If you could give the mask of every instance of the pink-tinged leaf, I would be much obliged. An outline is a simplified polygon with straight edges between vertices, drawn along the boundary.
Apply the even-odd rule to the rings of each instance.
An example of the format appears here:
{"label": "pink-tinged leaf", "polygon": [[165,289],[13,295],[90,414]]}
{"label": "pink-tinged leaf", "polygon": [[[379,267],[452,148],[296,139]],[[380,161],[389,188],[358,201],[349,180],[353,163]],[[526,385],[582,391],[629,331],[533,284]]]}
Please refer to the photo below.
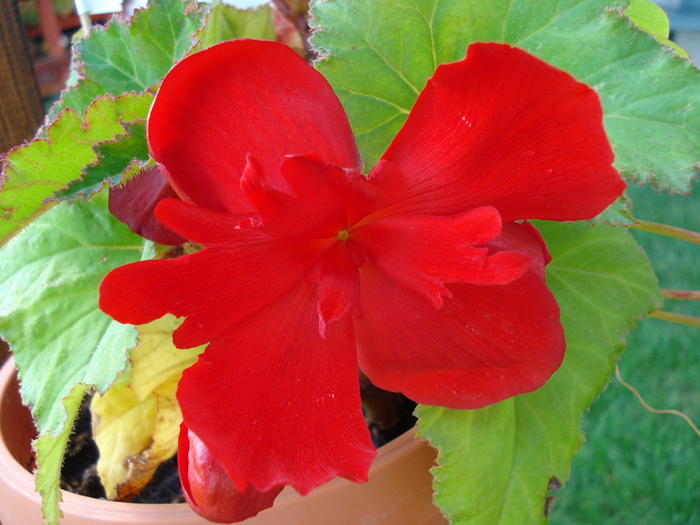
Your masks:
{"label": "pink-tinged leaf", "polygon": [[238,490],[243,493],[251,484],[257,491],[266,492],[282,484],[289,484],[302,494],[338,475],[357,482],[366,481],[369,467],[376,454],[360,408],[357,360],[352,324],[349,317],[327,326],[324,340],[319,336],[316,286],[302,283],[289,293],[244,319],[210,344],[194,366],[185,371],[178,390],[178,397],[186,424],[206,445],[216,461],[224,467]]}
{"label": "pink-tinged leaf", "polygon": [[238,218],[221,213],[205,210],[181,201],[167,200],[158,207],[157,216],[167,227],[193,241],[201,243],[208,247],[198,252],[174,259],[143,261],[118,268],[106,276],[100,287],[100,308],[120,322],[134,324],[144,324],[169,313],[178,316],[188,316],[183,323],[174,333],[174,341],[177,347],[188,348],[209,342],[239,320],[262,307],[294,287],[330,247],[330,241],[289,241],[273,238],[254,228],[239,228]]}
{"label": "pink-tinged leaf", "polygon": [[186,499],[194,511],[208,520],[217,523],[230,523],[243,521],[258,514],[262,510],[272,506],[276,497],[283,488],[283,484],[264,492],[259,492],[249,485],[243,493],[238,491],[223,467],[216,461],[204,443],[182,423],[178,445],[178,464],[183,491]]}
{"label": "pink-tinged leaf", "polygon": [[145,169],[122,185],[111,187],[109,195],[109,211],[119,220],[127,225],[131,231],[157,243],[168,245],[178,245],[184,243],[185,239],[164,227],[155,217],[155,209],[159,202],[168,198],[177,198],[177,194],[156,166]]}
{"label": "pink-tinged leaf", "polygon": [[274,187],[284,188],[279,172],[284,156],[316,153],[326,162],[346,168],[359,169],[359,157],[346,116],[340,103],[325,79],[287,46],[274,42],[246,40],[237,40],[216,45],[189,57],[175,66],[165,78],[150,113],[148,124],[148,140],[153,157],[167,168],[166,175],[183,199],[214,210],[241,213],[255,211],[242,192],[239,184],[246,165],[246,155],[253,154]]}
{"label": "pink-tinged leaf", "polygon": [[538,239],[529,231],[531,227],[510,223],[504,225],[503,234],[487,246],[498,253],[520,252],[532,260],[530,269],[521,277],[506,285],[446,284],[452,298],[444,298],[444,305],[438,310],[422,295],[401,285],[370,264],[361,269],[361,318],[355,320],[360,366],[375,385],[391,391],[399,391],[419,403],[463,409],[479,408],[540,387],[559,366],[564,356],[565,344],[557,303],[544,282],[544,254]]}
{"label": "pink-tinged leaf", "polygon": [[409,190],[398,206],[400,213],[450,215],[472,208],[488,205],[498,209],[504,222],[519,219],[574,220],[592,218],[603,210],[621,194],[626,186],[612,166],[613,154],[602,124],[602,111],[597,93],[568,74],[516,48],[494,43],[470,45],[465,60],[440,66],[419,96],[406,122],[383,157],[408,179]]}
{"label": "pink-tinged leaf", "polygon": [[369,258],[381,272],[406,287],[422,293],[438,308],[443,304],[442,296],[451,297],[444,283],[461,282],[476,284],[506,284],[523,275],[530,265],[530,258],[523,253],[501,251],[491,255],[485,245],[501,234],[501,222],[499,214],[495,208],[481,207],[453,217],[411,216],[395,216],[362,226],[352,231],[351,238],[364,248]]}

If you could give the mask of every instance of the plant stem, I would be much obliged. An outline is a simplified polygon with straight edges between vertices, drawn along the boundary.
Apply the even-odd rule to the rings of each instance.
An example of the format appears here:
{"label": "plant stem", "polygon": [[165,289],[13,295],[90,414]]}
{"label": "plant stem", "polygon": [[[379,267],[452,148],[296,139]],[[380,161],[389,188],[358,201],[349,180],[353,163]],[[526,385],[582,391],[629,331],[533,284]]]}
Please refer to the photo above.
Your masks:
{"label": "plant stem", "polygon": [[700,318],[696,317],[689,316],[666,311],[657,311],[649,314],[648,317],[676,323],[683,324],[696,327],[700,327]]}
{"label": "plant stem", "polygon": [[667,236],[676,238],[697,244],[700,244],[700,233],[672,226],[635,219],[635,224],[628,226],[631,228]]}
{"label": "plant stem", "polygon": [[697,435],[700,436],[700,431],[690,418],[685,414],[676,410],[660,410],[653,408],[647,404],[639,392],[633,387],[622,379],[620,373],[617,363],[615,366],[615,373],[618,380],[623,386],[631,391],[637,398],[644,408],[651,412],[658,414],[670,414],[678,416],[684,419]]}
{"label": "plant stem", "polygon": [[689,300],[700,301],[700,291],[688,290],[679,290],[661,289],[662,296],[667,299],[684,300]]}

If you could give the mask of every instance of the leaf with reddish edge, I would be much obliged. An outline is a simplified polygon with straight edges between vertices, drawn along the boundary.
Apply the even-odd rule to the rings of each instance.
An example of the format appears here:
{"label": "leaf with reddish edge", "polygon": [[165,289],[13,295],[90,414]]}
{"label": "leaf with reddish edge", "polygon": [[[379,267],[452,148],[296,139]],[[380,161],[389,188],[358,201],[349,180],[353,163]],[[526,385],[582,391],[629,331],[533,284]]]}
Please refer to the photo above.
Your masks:
{"label": "leaf with reddish edge", "polygon": [[169,198],[177,198],[177,195],[160,171],[156,165],[143,170],[138,174],[121,185],[111,188],[109,195],[109,211],[119,220],[127,225],[131,231],[157,243],[168,245],[178,245],[184,243],[185,239],[163,226],[156,218],[154,212],[155,208],[160,201]]}
{"label": "leaf with reddish edge", "polygon": [[0,195],[0,243],[4,243],[24,227],[56,203],[49,201],[54,193],[67,187],[72,180],[79,179],[87,167],[100,160],[93,148],[97,145],[116,140],[129,134],[125,122],[131,122],[144,118],[152,102],[152,94],[146,93],[141,95],[128,94],[117,97],[106,96],[96,99],[82,115],[70,109],[64,112],[47,128],[47,138],[38,138],[29,143],[12,149],[3,159],[3,169],[0,181],[2,188]]}
{"label": "leaf with reddish edge", "polygon": [[407,178],[408,190],[396,206],[396,213],[450,215],[481,206],[492,206],[498,209],[504,222],[520,219],[575,220],[592,218],[606,208],[624,190],[625,185],[612,165],[613,154],[602,125],[602,111],[597,93],[567,74],[518,49],[504,45],[476,43],[468,48],[466,60],[439,66],[418,98],[406,122],[382,158],[395,166]]}
{"label": "leaf with reddish edge", "polygon": [[264,492],[257,491],[251,484],[242,492],[238,491],[223,467],[216,460],[203,442],[182,423],[180,430],[178,449],[178,464],[184,495],[193,510],[209,521],[220,523],[240,522],[256,515],[261,511],[272,506],[276,497],[283,490],[284,484]]}
{"label": "leaf with reddish edge", "polygon": [[214,457],[226,470],[239,491],[244,491],[250,484],[258,491],[267,491],[281,484],[289,484],[302,494],[338,475],[354,481],[366,481],[369,467],[376,454],[360,408],[357,360],[352,323],[348,317],[326,327],[325,339],[319,338],[316,287],[301,282],[296,288],[239,322],[225,334],[211,343],[195,365],[184,372],[178,392],[178,397],[187,426],[206,443]]}
{"label": "leaf with reddish edge", "polygon": [[48,200],[78,202],[87,200],[106,186],[116,184],[121,180],[125,173],[131,170],[137,171],[142,166],[146,165],[150,159],[146,142],[146,124],[145,120],[150,103],[143,108],[142,119],[132,123],[124,124],[126,134],[116,136],[114,140],[98,143],[93,149],[97,156],[97,161],[83,169],[81,174],[82,178],[73,179],[65,188],[54,193]]}
{"label": "leaf with reddish edge", "polygon": [[522,276],[509,284],[499,285],[445,284],[452,298],[445,296],[442,308],[435,308],[420,294],[389,277],[371,263],[361,269],[361,304],[362,318],[355,320],[361,370],[380,388],[401,392],[411,399],[424,404],[466,409],[479,408],[540,387],[558,367],[564,355],[565,343],[559,319],[559,308],[542,278],[543,256],[538,239],[516,224],[510,223],[507,228],[507,235],[499,242],[509,250],[496,253],[520,252],[534,258],[531,268]]}
{"label": "leaf with reddish edge", "polygon": [[240,40],[219,44],[189,57],[175,66],[164,80],[149,117],[148,134],[151,153],[166,169],[165,174],[182,199],[213,210],[235,213],[255,212],[240,188],[240,179],[246,166],[246,155],[251,154],[257,158],[266,177],[274,188],[283,189],[287,186],[280,176],[280,166],[285,156],[315,153],[323,154],[323,161],[345,168],[359,168],[359,157],[347,119],[342,107],[324,78],[288,47],[268,41]]}

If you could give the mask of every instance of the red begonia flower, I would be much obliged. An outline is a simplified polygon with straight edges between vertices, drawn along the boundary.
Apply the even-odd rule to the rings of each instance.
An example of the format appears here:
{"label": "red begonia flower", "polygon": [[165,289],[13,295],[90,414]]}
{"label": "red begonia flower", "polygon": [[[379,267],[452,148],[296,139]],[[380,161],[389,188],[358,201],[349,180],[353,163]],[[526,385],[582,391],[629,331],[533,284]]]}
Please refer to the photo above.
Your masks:
{"label": "red begonia flower", "polygon": [[[362,176],[357,148],[342,106],[323,77],[282,44],[243,40],[218,45],[182,60],[165,78],[148,119],[148,138],[152,154],[183,201],[165,200],[155,211],[161,223],[178,234],[205,247],[202,251],[176,259],[139,262],[113,270],[101,284],[100,307],[122,323],[144,324],[169,313],[186,318],[173,337],[178,348],[210,343],[195,365],[185,371],[177,393],[185,421],[181,471],[190,502],[202,515],[234,520],[267,507],[281,486],[290,484],[303,494],[337,475],[363,482],[375,453],[360,408],[357,366],[379,387],[404,393],[417,402],[462,409],[477,408],[539,388],[561,364],[565,347],[558,307],[543,278],[548,256],[542,237],[526,219],[577,220],[594,217],[623,192],[624,184],[612,166],[613,155],[602,126],[602,111],[595,91],[517,48],[499,44],[473,44],[464,60],[439,67],[419,97],[403,128],[368,177]],[[222,509],[215,495],[231,495],[231,509]],[[210,488],[199,474],[212,470]]]}

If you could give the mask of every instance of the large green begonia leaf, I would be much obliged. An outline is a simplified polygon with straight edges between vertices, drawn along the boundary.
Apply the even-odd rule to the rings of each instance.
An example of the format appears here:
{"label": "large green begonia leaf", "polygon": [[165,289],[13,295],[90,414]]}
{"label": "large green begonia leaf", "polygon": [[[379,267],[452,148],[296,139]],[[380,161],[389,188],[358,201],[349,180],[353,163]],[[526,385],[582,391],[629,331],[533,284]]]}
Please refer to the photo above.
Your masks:
{"label": "large green begonia leaf", "polygon": [[542,388],[533,393],[516,397],[480,410],[455,410],[424,406],[418,408],[420,432],[439,450],[438,468],[434,469],[437,503],[454,524],[533,524],[546,522],[545,501],[550,481],[555,488],[568,479],[570,464],[584,440],[578,428],[579,419],[608,382],[624,344],[624,338],[640,318],[659,305],[661,300],[655,277],[647,260],[629,233],[622,228],[603,225],[592,227],[582,223],[564,224],[537,223],[544,235],[553,258],[547,269],[547,283],[559,302],[567,343],[567,351],[563,365]]}
{"label": "large green begonia leaf", "polygon": [[58,483],[66,443],[86,390],[92,386],[103,393],[127,363],[127,349],[136,344],[136,332],[133,327],[117,323],[98,309],[98,284],[111,269],[142,258],[142,239],[108,213],[105,196],[101,195],[92,201],[78,205],[60,204],[34,221],[0,251],[0,336],[10,344],[20,376],[23,402],[32,408],[40,436],[35,446],[38,466],[37,486],[43,497],[44,513],[49,523],[57,523],[59,494]]}
{"label": "large green begonia leaf", "polygon": [[605,114],[605,125],[616,154],[616,167],[629,179],[636,182],[650,181],[656,186],[674,192],[688,192],[700,158],[700,72],[687,60],[681,58],[635,26],[623,13],[628,3],[622,0],[564,0],[556,2],[537,2],[521,0],[398,0],[388,3],[371,0],[326,0],[313,3],[316,31],[312,42],[323,58],[317,66],[334,88],[348,113],[367,167],[371,167],[377,161],[405,120],[418,94],[439,64],[462,59],[470,42],[496,41],[518,46],[567,72],[596,89],[601,98]]}

